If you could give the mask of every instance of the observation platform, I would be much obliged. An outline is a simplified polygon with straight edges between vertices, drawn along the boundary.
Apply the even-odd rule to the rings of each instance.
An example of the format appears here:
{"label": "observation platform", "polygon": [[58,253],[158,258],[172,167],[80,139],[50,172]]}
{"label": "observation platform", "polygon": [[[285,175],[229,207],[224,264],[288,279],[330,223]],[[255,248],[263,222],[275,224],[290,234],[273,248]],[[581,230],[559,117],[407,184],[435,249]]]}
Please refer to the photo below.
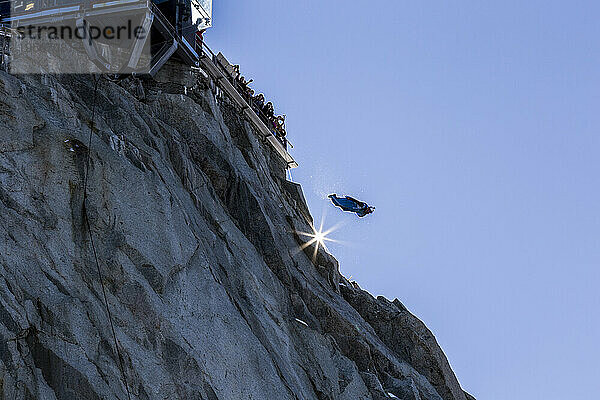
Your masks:
{"label": "observation platform", "polygon": [[[155,75],[171,57],[176,57],[186,65],[204,70],[250,121],[264,140],[269,142],[279,156],[283,158],[288,168],[295,168],[299,165],[288,152],[286,147],[257,114],[234,86],[235,78],[232,74],[232,67],[221,53],[217,55],[202,41],[196,36],[197,29],[210,27],[212,12],[212,0],[121,0],[84,2],[73,0],[55,0],[53,4],[49,0],[11,1],[8,14],[0,17],[2,56],[0,63],[6,66],[6,41],[19,33],[19,28],[25,29],[31,26],[65,26],[84,30],[90,34],[90,26],[119,26],[134,23],[150,33],[142,38],[135,37],[121,45],[128,59],[116,66],[111,61],[111,54],[101,40],[80,39],[76,43],[78,47],[82,46],[89,58],[101,72],[115,74]],[[200,17],[195,25],[191,23],[191,13]],[[144,58],[149,46],[151,50],[151,56]],[[7,1],[1,1],[5,6]]]}

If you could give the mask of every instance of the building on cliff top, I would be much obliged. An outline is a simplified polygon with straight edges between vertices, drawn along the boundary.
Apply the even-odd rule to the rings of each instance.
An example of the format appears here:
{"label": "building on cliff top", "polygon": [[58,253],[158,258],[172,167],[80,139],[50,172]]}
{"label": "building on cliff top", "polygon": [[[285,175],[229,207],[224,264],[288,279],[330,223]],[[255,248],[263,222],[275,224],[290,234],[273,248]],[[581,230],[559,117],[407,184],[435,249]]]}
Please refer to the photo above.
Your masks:
{"label": "building on cliff top", "polygon": [[[202,33],[212,26],[212,0],[126,0],[86,2],[75,0],[40,1],[36,0],[3,0],[0,11],[2,52],[1,64],[6,67],[5,54],[10,53],[9,71],[16,74],[48,72],[67,73],[107,73],[113,75],[154,75],[172,58],[211,78],[255,127],[262,139],[270,144],[283,159],[287,168],[294,168],[299,165],[289,153],[285,129],[265,118],[253,103],[253,97],[248,95],[245,84],[235,75],[234,68],[221,53],[216,54],[203,42]],[[64,55],[64,48],[58,49],[39,39],[56,32],[69,47],[69,56]],[[72,57],[73,48],[85,54],[91,63],[82,63],[79,57]],[[37,59],[36,63],[31,62],[32,58]]]}

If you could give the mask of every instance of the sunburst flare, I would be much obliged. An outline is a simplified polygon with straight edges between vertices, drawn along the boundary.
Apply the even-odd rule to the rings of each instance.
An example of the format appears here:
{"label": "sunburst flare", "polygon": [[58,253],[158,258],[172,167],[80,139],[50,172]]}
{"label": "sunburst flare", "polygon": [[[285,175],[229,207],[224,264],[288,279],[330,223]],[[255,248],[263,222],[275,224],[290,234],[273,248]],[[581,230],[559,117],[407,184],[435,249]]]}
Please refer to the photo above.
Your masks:
{"label": "sunburst flare", "polygon": [[319,228],[312,227],[313,232],[311,233],[308,232],[296,231],[297,234],[304,236],[310,239],[299,247],[298,251],[301,251],[313,245],[314,245],[314,250],[312,256],[313,262],[316,258],[319,248],[322,247],[327,251],[329,251],[326,244],[327,242],[334,243],[342,243],[339,241],[328,237],[330,234],[340,228],[342,224],[340,222],[331,228],[324,230],[324,218],[322,218]]}

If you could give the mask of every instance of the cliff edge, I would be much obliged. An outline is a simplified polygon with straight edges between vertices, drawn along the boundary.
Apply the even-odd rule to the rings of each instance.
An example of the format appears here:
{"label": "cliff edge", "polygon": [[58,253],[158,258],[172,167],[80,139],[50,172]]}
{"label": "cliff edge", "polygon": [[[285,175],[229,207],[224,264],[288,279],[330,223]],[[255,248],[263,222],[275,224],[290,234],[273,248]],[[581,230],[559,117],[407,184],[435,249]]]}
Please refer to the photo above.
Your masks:
{"label": "cliff edge", "polygon": [[[0,71],[0,399],[99,400],[131,399],[349,399],[472,400],[462,389],[432,333],[398,301],[374,297],[340,275],[337,261],[322,249],[313,257],[314,248],[298,250],[303,241],[294,231],[311,231],[312,220],[299,186],[285,180],[285,164],[206,76],[171,62],[153,79],[99,80],[97,92],[90,76],[12,76]],[[109,313],[118,345],[116,351]],[[104,302],[103,284],[109,311]]]}

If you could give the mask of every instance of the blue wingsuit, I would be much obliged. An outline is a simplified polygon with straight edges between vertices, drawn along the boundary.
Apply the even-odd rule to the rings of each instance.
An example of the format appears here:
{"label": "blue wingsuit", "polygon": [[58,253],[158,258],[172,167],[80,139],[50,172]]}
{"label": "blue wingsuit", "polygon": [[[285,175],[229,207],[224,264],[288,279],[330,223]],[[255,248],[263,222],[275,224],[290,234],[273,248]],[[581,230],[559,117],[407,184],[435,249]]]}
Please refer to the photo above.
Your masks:
{"label": "blue wingsuit", "polygon": [[374,208],[369,206],[365,203],[353,198],[349,196],[339,197],[335,194],[332,194],[328,196],[331,200],[335,206],[340,207],[342,210],[356,213],[359,217],[363,217],[373,212]]}

